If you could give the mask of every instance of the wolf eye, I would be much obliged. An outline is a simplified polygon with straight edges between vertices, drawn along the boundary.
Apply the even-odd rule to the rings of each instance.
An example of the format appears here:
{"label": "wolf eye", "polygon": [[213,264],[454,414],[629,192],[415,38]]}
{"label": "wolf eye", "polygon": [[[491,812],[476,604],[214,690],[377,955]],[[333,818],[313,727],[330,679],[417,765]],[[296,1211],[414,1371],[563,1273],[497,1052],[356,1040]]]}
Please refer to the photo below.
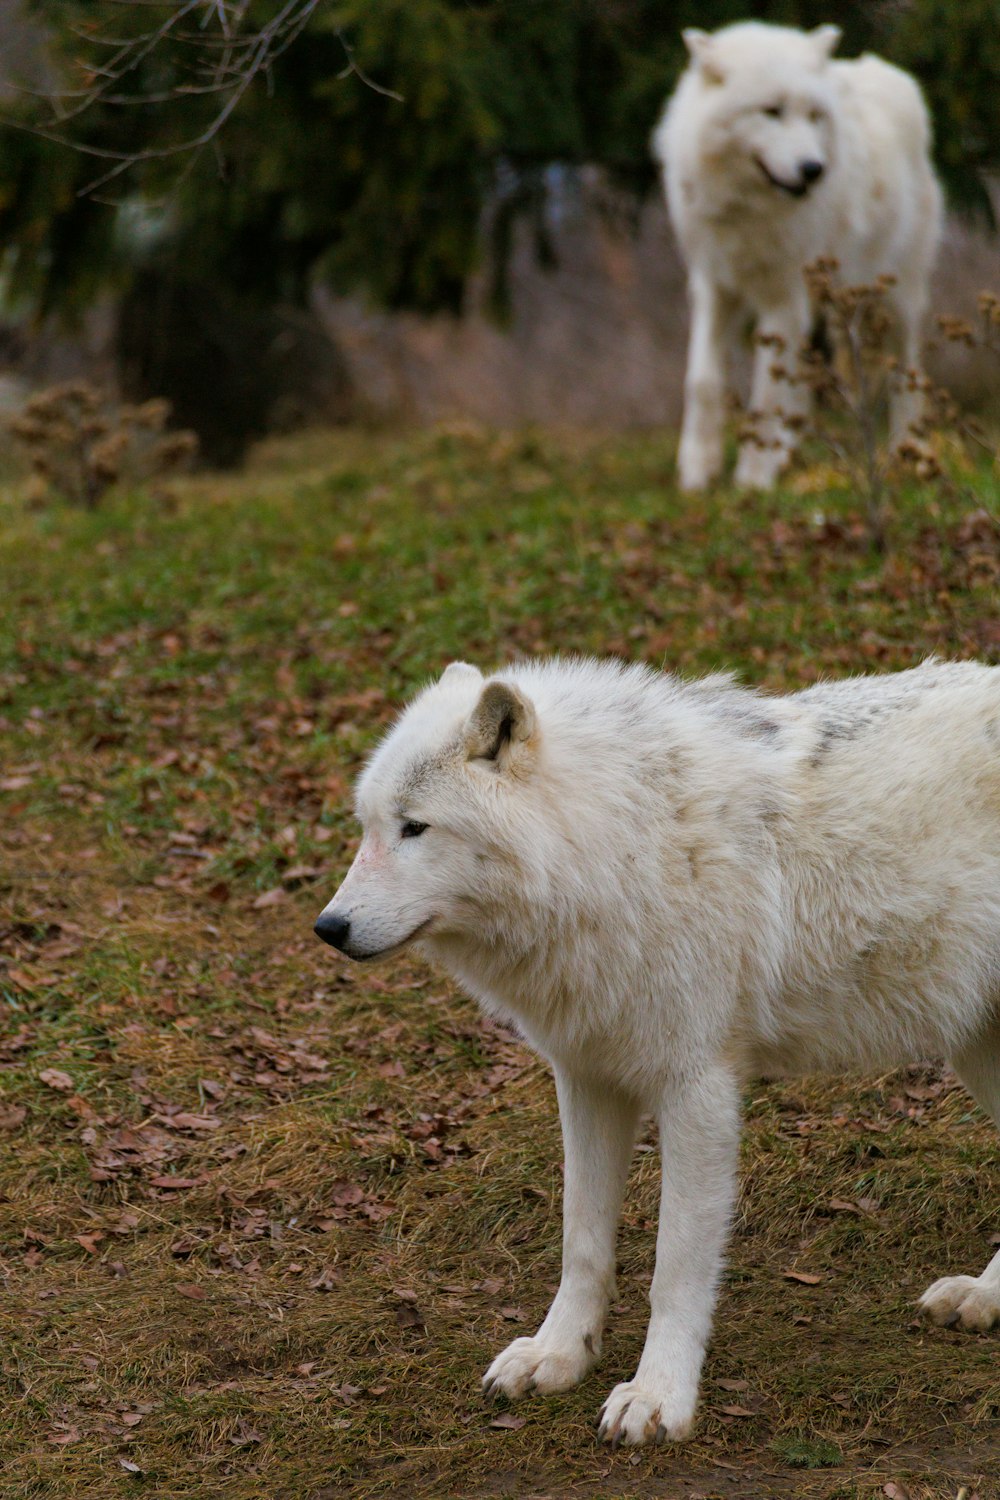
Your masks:
{"label": "wolf eye", "polygon": [[766,116],[777,119],[783,118],[784,110],[784,104],[774,104],[772,105],[763,107],[762,111]]}
{"label": "wolf eye", "polygon": [[401,835],[402,838],[415,838],[422,834],[428,826],[427,824],[412,820],[408,820],[402,824]]}

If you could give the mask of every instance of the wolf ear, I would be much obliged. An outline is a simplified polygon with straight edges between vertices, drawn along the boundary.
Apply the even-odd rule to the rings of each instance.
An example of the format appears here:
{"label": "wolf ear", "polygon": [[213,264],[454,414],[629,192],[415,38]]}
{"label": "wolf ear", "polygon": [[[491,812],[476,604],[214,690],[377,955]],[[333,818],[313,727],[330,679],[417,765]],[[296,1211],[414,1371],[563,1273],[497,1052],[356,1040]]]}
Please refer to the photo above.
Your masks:
{"label": "wolf ear", "polygon": [[442,674],[442,680],[455,680],[461,677],[482,680],[482,675],[478,668],[463,661],[453,661],[447,666]]}
{"label": "wolf ear", "polygon": [[713,36],[701,28],[691,27],[683,30],[681,34],[691,59],[698,67],[707,83],[720,84],[724,81],[724,75],[713,55]]}
{"label": "wolf ear", "polygon": [[536,717],[533,706],[512,683],[495,680],[486,683],[466,726],[466,748],[469,759],[480,759],[500,765],[505,764],[513,752],[531,738],[535,731]]}
{"label": "wolf ear", "polygon": [[815,46],[818,57],[821,62],[827,61],[836,49],[842,37],[842,31],[839,26],[832,24],[824,24],[813,29],[809,35]]}

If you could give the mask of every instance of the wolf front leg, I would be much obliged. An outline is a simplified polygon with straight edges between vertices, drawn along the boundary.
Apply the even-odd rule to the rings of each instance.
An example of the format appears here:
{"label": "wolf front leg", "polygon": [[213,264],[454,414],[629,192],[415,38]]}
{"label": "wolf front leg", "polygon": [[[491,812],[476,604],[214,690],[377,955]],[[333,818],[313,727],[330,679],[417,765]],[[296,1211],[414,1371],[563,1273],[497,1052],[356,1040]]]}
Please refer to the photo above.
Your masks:
{"label": "wolf front leg", "polygon": [[[1000,1324],[1000,1250],[979,1277],[960,1275],[940,1278],[920,1298],[920,1307],[937,1324],[956,1324],[971,1330],[984,1332]],[[1000,1021],[998,1019],[977,1043],[952,1059],[956,1071],[974,1098],[1000,1128]]]}
{"label": "wolf front leg", "polygon": [[801,423],[810,410],[811,393],[800,369],[800,353],[809,329],[810,305],[804,284],[788,302],[763,313],[758,321],[748,421],[753,433],[742,444],[735,474],[736,484],[751,489],[769,490],[787,464],[799,441]]}
{"label": "wolf front leg", "polygon": [[690,1432],[695,1412],[701,1367],[710,1330],[735,1190],[740,1131],[739,1086],[723,1066],[713,1066],[685,1084],[679,1093],[664,1103],[659,1122],[663,1163],[662,1190],[655,1270],[650,1293],[651,1316],[645,1345],[635,1377],[613,1388],[601,1415],[600,1436],[612,1444],[683,1439]]}
{"label": "wolf front leg", "polygon": [[517,1339],[494,1360],[483,1378],[486,1395],[502,1392],[514,1400],[530,1389],[545,1393],[566,1389],[579,1382],[599,1357],[606,1312],[614,1290],[615,1242],[625,1182],[636,1134],[639,1105],[605,1086],[556,1070],[556,1081],[565,1151],[563,1255],[561,1285],[547,1315],[534,1337]]}
{"label": "wolf front leg", "polygon": [[899,332],[900,358],[899,368],[890,384],[889,412],[890,422],[890,446],[893,452],[920,445],[929,406],[927,384],[921,365],[921,332],[926,306],[926,292],[921,289],[907,289],[911,295],[902,296],[896,291],[892,298]]}
{"label": "wolf front leg", "polygon": [[696,491],[705,488],[718,477],[722,469],[725,409],[727,343],[735,310],[732,298],[704,277],[692,276],[689,286],[691,321],[685,386],[683,423],[678,455],[678,476],[681,490]]}

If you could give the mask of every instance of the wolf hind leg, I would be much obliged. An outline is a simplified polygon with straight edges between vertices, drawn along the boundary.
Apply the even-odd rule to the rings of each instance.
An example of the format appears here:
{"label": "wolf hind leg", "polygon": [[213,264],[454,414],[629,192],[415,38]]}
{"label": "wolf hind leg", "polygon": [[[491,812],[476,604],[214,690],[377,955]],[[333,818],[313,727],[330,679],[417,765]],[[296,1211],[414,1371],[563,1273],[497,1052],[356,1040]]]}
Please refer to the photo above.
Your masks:
{"label": "wolf hind leg", "polygon": [[[1000,1250],[979,1277],[953,1276],[939,1279],[921,1296],[920,1306],[933,1321],[940,1324],[957,1323],[968,1329],[986,1331],[1000,1324]],[[983,1037],[952,1059],[956,1071],[976,1101],[1000,1128],[1000,1018],[997,1018]]]}

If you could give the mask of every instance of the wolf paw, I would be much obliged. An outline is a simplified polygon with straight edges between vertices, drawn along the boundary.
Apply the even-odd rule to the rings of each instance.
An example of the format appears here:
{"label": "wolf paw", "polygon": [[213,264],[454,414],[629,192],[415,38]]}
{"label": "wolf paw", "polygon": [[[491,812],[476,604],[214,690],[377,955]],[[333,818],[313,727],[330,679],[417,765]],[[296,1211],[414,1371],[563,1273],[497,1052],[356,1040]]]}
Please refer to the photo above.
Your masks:
{"label": "wolf paw", "polygon": [[967,1276],[955,1276],[938,1279],[920,1298],[919,1307],[935,1323],[941,1325],[959,1324],[966,1329],[984,1332],[1000,1323],[1000,1283]]}
{"label": "wolf paw", "polygon": [[483,1392],[489,1398],[501,1393],[514,1400],[533,1390],[545,1394],[566,1390],[576,1385],[586,1374],[596,1360],[595,1346],[591,1338],[579,1338],[578,1347],[569,1348],[563,1343],[555,1344],[537,1336],[517,1338],[493,1361],[483,1378]]}
{"label": "wolf paw", "polygon": [[694,1417],[694,1399],[683,1398],[678,1391],[655,1390],[634,1380],[621,1383],[613,1389],[602,1408],[598,1436],[616,1449],[620,1444],[641,1444],[647,1442],[680,1441],[690,1434]]}
{"label": "wolf paw", "polygon": [[788,462],[788,455],[784,450],[751,446],[741,450],[734,476],[735,483],[740,488],[765,491],[771,489]]}
{"label": "wolf paw", "polygon": [[721,441],[710,438],[701,439],[684,433],[679,446],[677,463],[679,488],[685,492],[697,492],[710,486],[718,479],[722,471],[724,455]]}

